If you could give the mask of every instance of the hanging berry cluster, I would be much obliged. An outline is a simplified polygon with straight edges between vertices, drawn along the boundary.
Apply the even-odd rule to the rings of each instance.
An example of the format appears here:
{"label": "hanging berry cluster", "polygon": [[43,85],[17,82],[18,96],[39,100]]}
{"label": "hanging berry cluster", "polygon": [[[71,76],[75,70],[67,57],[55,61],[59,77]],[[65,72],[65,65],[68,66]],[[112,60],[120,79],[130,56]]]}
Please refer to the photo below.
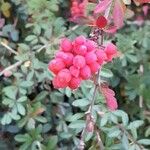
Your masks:
{"label": "hanging berry cluster", "polygon": [[71,41],[67,38],[62,39],[60,46],[60,49],[56,54],[55,58],[51,61],[50,62],[48,66],[49,70],[53,72],[55,76],[53,80],[53,84],[55,88],[63,88],[68,87],[72,89],[77,89],[80,85],[81,81],[84,80],[90,79],[92,75],[93,75],[100,69],[102,65],[110,61],[115,57],[117,53],[117,49],[115,45],[111,43],[108,43],[103,49],[99,47],[97,43],[91,40],[87,39],[83,36],[79,36],[73,41]]}
{"label": "hanging berry cluster", "polygon": [[72,21],[73,21],[80,17],[84,17],[85,15],[85,10],[87,9],[85,9],[87,5],[88,1],[89,0],[71,0],[71,17]]}

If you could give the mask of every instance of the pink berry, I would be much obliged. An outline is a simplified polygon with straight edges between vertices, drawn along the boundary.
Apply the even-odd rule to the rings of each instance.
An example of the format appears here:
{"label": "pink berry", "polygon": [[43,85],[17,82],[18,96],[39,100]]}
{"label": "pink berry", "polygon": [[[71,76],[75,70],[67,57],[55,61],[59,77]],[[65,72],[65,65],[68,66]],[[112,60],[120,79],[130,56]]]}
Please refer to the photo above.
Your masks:
{"label": "pink berry", "polygon": [[85,44],[87,48],[87,51],[90,52],[95,50],[96,48],[96,43],[94,41],[88,40],[87,41]]}
{"label": "pink berry", "polygon": [[5,77],[10,77],[12,74],[12,72],[8,70],[5,70],[7,71],[3,71],[5,72],[3,73]]}
{"label": "pink berry", "polygon": [[84,56],[85,55],[87,51],[87,47],[85,45],[81,45],[79,46],[78,46],[74,48],[74,52],[79,55],[83,55]]}
{"label": "pink berry", "polygon": [[66,83],[67,82],[68,83],[71,79],[71,74],[69,70],[67,69],[63,69],[58,73],[57,77],[59,81],[59,82],[64,83],[62,82]]}
{"label": "pink berry", "polygon": [[65,62],[67,66],[71,66],[73,62],[74,55],[71,53],[66,53],[67,55],[67,60]]}
{"label": "pink berry", "polygon": [[54,59],[51,61],[50,62],[48,65],[48,69],[54,73],[55,74],[56,74],[61,70],[65,68],[65,65],[62,59],[58,58]]}
{"label": "pink berry", "polygon": [[71,74],[75,77],[78,77],[79,75],[79,69],[74,66],[71,66],[69,69]]}
{"label": "pink berry", "polygon": [[68,86],[68,82],[62,82],[58,80],[60,79],[56,76],[53,80],[52,82],[55,89],[56,87],[57,89],[60,88],[66,88]]}
{"label": "pink berry", "polygon": [[107,58],[107,57],[106,53],[102,50],[100,50],[100,49],[96,51],[96,55],[97,55],[98,62],[100,65],[104,63],[104,62]]}
{"label": "pink berry", "polygon": [[62,40],[60,45],[61,49],[65,52],[70,52],[72,49],[72,43],[69,39],[65,38],[63,39]]}
{"label": "pink berry", "polygon": [[105,52],[107,56],[107,61],[111,61],[117,54],[117,47],[112,43],[108,43],[104,51],[105,51]]}
{"label": "pink berry", "polygon": [[73,65],[78,68],[81,68],[85,66],[86,62],[85,63],[85,58],[83,56],[77,55],[76,55],[73,60]]}
{"label": "pink berry", "polygon": [[63,60],[67,67],[71,66],[73,62],[73,57],[74,57],[72,53],[67,52],[65,53],[61,51],[57,52],[59,53],[56,53],[56,58],[61,58]]}
{"label": "pink berry", "polygon": [[88,64],[95,63],[93,62],[97,61],[97,57],[95,53],[93,52],[89,52],[85,55],[86,63]]}
{"label": "pink berry", "polygon": [[92,73],[96,73],[100,68],[100,64],[97,62],[95,62],[89,65],[89,66],[91,70]]}
{"label": "pink berry", "polygon": [[78,78],[72,77],[71,81],[69,82],[69,86],[72,90],[75,89],[76,89],[80,86],[81,80],[82,79]]}
{"label": "pink berry", "polygon": [[91,76],[91,71],[88,65],[84,66],[80,71],[80,75],[82,79],[86,80],[90,78]]}
{"label": "pink berry", "polygon": [[80,36],[75,39],[75,42],[77,45],[81,45],[85,43],[86,42],[86,38],[84,36]]}

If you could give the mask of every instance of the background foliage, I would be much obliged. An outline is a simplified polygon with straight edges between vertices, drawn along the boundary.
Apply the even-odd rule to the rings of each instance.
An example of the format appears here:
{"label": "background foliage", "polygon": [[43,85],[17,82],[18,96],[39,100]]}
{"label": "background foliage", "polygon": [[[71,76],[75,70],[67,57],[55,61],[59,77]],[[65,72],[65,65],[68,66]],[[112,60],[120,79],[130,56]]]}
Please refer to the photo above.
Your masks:
{"label": "background foliage", "polygon": [[[0,74],[0,98],[1,102],[0,109],[0,149],[11,150],[15,149],[26,150],[53,150],[58,148],[63,150],[68,149],[77,149],[80,138],[80,133],[85,125],[85,113],[90,103],[93,92],[93,83],[89,81],[84,82],[78,90],[72,92],[70,89],[56,90],[52,86],[51,82],[53,75],[47,69],[47,65],[55,52],[58,48],[58,43],[62,37],[67,36],[73,39],[78,35],[83,35],[88,36],[90,29],[89,27],[79,26],[73,23],[69,22],[68,17],[69,1],[57,0],[13,0],[5,1],[1,0],[0,6],[0,71],[12,65],[16,65],[13,70],[9,71],[6,69],[4,74]],[[111,64],[109,64],[101,71],[101,78],[107,80],[115,90],[119,106],[117,111],[111,112],[106,109],[104,99],[101,94],[97,94],[93,115],[104,145],[106,150],[110,150],[114,149],[119,150],[134,150],[149,149],[150,141],[149,139],[150,135],[150,80],[150,24],[148,18],[142,26],[138,26],[132,21],[127,21],[125,27],[121,29],[118,33],[112,36],[105,36],[105,40],[112,40],[119,47],[120,57]],[[86,149],[93,150],[98,148],[96,133],[87,133],[85,138],[86,144]],[[140,5],[137,10],[142,10]],[[12,47],[11,51],[7,46]]]}

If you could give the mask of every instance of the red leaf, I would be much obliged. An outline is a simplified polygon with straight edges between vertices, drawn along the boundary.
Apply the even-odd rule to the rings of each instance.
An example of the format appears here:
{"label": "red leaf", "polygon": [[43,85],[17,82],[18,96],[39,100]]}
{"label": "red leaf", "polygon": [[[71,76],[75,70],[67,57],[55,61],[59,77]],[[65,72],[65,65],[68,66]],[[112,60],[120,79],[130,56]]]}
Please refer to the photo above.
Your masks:
{"label": "red leaf", "polygon": [[107,86],[106,85],[101,87],[101,91],[103,94],[106,100],[106,102],[108,109],[110,109],[112,111],[116,110],[118,107],[117,101],[115,97],[115,92]]}
{"label": "red leaf", "polygon": [[114,9],[113,10],[113,14],[114,24],[116,25],[117,29],[122,27],[123,25],[124,14],[125,6],[123,3],[118,0],[115,0]]}
{"label": "red leaf", "polygon": [[104,12],[108,7],[111,3],[113,1],[109,0],[102,0],[104,1],[100,1],[98,5],[96,7],[94,11],[95,14]]}

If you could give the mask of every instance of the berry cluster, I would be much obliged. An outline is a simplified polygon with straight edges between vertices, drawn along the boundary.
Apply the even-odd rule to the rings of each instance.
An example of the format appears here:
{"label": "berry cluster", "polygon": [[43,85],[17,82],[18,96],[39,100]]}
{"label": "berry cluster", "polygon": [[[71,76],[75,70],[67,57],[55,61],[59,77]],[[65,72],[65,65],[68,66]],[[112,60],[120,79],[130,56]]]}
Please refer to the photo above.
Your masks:
{"label": "berry cluster", "polygon": [[82,80],[86,80],[91,78],[91,76],[97,72],[103,64],[112,60],[115,55],[116,57],[117,51],[117,49],[115,45],[111,43],[108,43],[104,49],[104,50],[98,47],[98,46],[94,41],[87,39],[83,36],[78,36],[73,42],[66,38],[62,39],[60,46],[60,49],[56,54],[55,58],[51,61],[50,62],[48,66],[49,70],[53,72],[56,75],[53,80],[53,84],[55,88],[60,88],[71,87],[69,88],[74,89],[78,88]]}
{"label": "berry cluster", "polygon": [[85,9],[88,2],[88,0],[78,1],[80,0],[72,0],[71,7],[71,12],[72,20],[76,20],[77,18],[85,16]]}

